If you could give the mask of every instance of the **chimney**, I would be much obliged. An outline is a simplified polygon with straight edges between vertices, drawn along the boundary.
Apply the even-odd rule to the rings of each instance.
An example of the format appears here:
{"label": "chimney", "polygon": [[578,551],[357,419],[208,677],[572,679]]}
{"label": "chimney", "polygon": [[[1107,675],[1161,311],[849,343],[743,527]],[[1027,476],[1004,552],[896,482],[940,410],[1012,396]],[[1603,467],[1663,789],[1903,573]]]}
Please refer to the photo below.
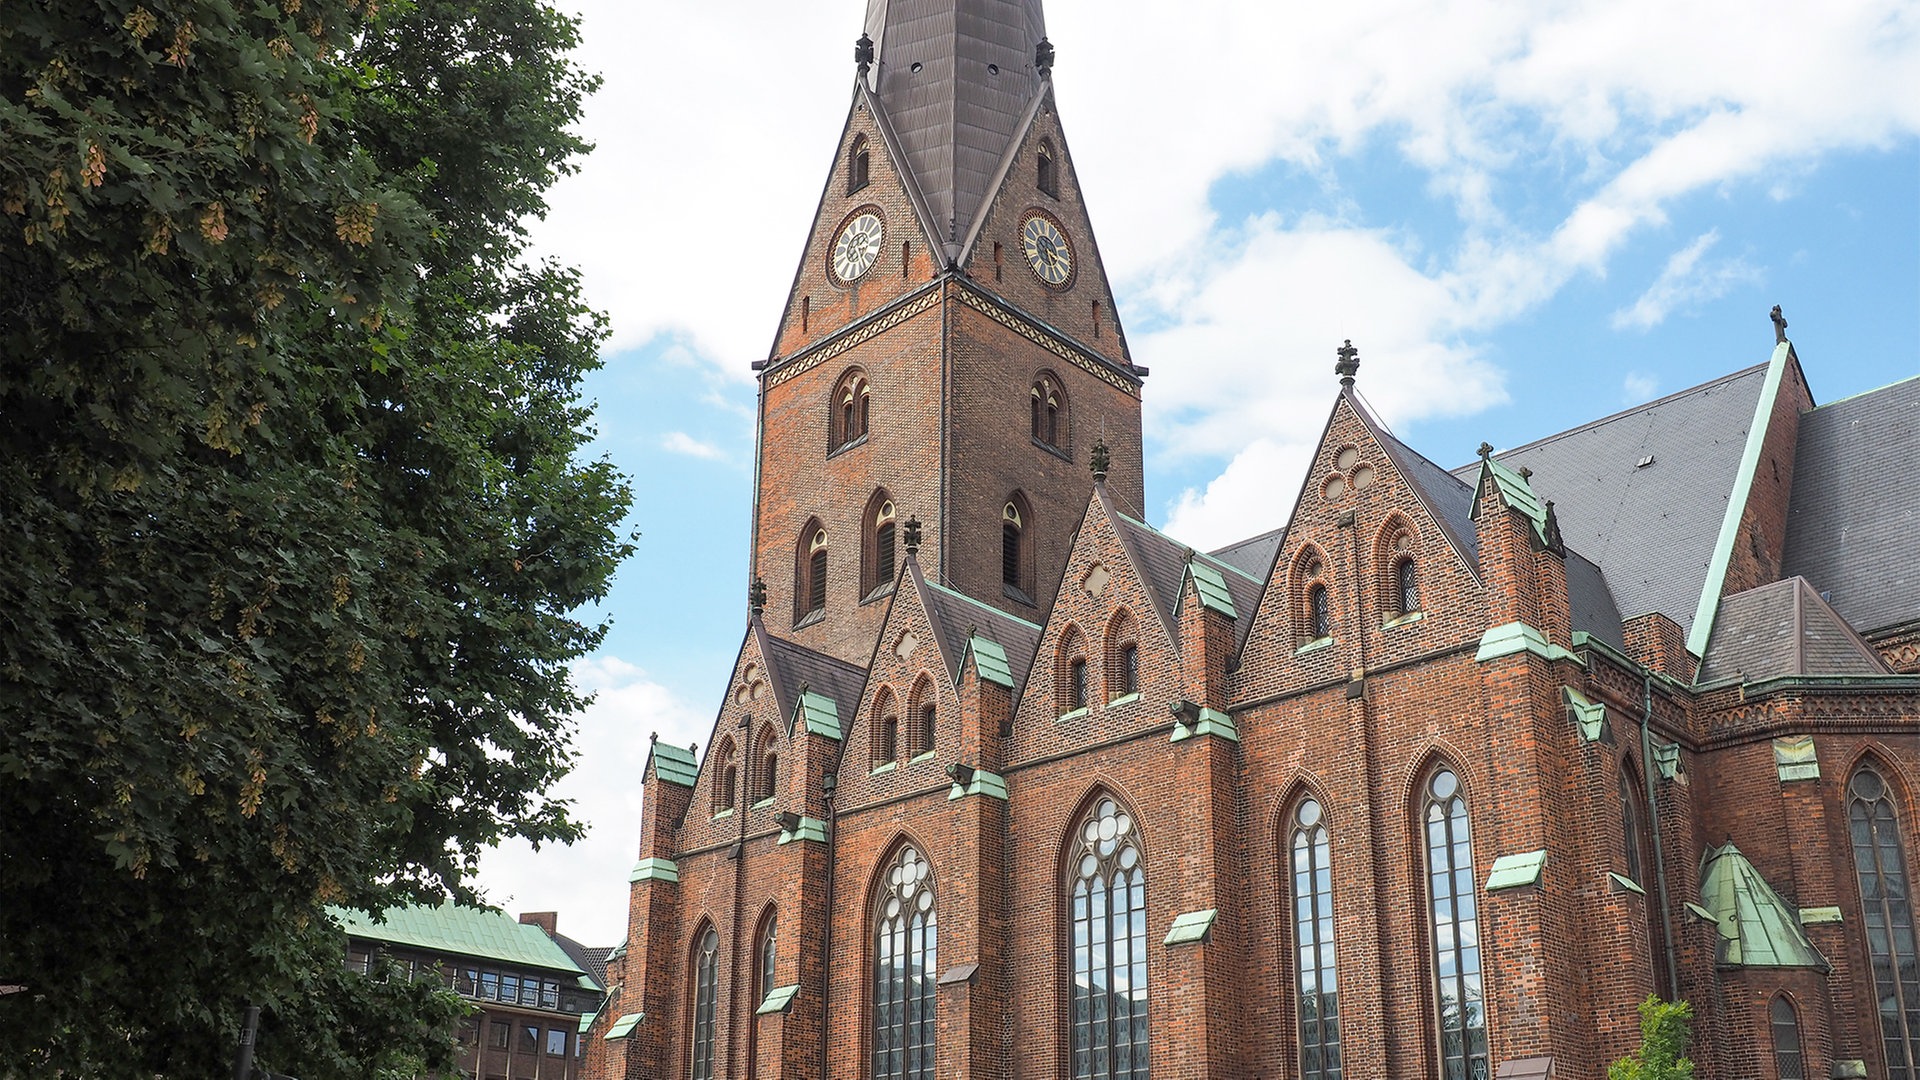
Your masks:
{"label": "chimney", "polygon": [[531,912],[519,914],[518,921],[522,924],[534,925],[538,926],[551,938],[557,936],[557,912],[549,911],[545,912]]}

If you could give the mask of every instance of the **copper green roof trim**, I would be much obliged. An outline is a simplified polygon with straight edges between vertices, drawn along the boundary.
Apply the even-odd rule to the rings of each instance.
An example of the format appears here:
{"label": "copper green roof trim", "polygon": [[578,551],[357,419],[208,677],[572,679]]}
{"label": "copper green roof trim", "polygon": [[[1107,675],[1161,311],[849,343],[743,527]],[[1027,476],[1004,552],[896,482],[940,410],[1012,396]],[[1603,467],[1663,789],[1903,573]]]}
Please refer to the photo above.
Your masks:
{"label": "copper green roof trim", "polygon": [[1701,921],[1717,924],[1718,918],[1712,911],[1691,902],[1687,902],[1682,906],[1689,912]]}
{"label": "copper green roof trim", "polygon": [[768,992],[765,998],[756,1010],[756,1015],[767,1015],[786,1012],[790,1007],[800,988],[798,984],[775,988]]}
{"label": "copper green roof trim", "polygon": [[1788,362],[1793,355],[1791,342],[1782,341],[1776,345],[1769,360],[1764,383],[1758,398],[1741,460],[1736,471],[1734,486],[1728,498],[1721,529],[1709,564],[1704,586],[1688,633],[1687,650],[1696,657],[1705,655],[1735,544],[1741,532],[1741,523],[1758,468],[1771,417]]}
{"label": "copper green roof trim", "polygon": [[1646,891],[1635,881],[1615,872],[1609,872],[1608,877],[1615,892],[1628,892],[1644,896]]}
{"label": "copper green roof trim", "polygon": [[448,958],[465,957],[490,960],[572,975],[586,974],[539,926],[520,923],[502,911],[444,904],[436,907],[416,906],[385,909],[384,921],[377,923],[364,912],[332,907],[327,910],[349,937],[433,952]]}
{"label": "copper green roof trim", "polygon": [[[1543,546],[1549,542],[1547,509],[1523,475],[1489,456],[1483,460],[1483,470],[1491,472],[1497,488],[1507,505],[1521,511],[1532,523],[1536,538]],[[1477,520],[1479,509],[1476,505],[1473,517]]]}
{"label": "copper green roof trim", "polygon": [[1217,909],[1205,909],[1176,916],[1163,943],[1166,946],[1206,941],[1217,916]]}
{"label": "copper green roof trim", "polygon": [[1522,622],[1517,621],[1488,629],[1484,633],[1475,656],[1476,662],[1485,662],[1521,652],[1529,652],[1550,660],[1571,659],[1579,663],[1579,658],[1564,647],[1550,643],[1542,632]]}
{"label": "copper green roof trim", "polygon": [[630,875],[630,883],[646,880],[660,880],[674,883],[678,883],[677,864],[672,860],[657,858],[647,858],[639,861]]}
{"label": "copper green roof trim", "polygon": [[596,1013],[586,1013],[581,1015],[577,1027],[577,1033],[584,1036],[590,1029],[598,1014]]}
{"label": "copper green roof trim", "polygon": [[1545,849],[1535,851],[1501,856],[1493,864],[1485,887],[1488,892],[1505,889],[1539,884],[1547,854]]}
{"label": "copper green roof trim", "polygon": [[836,703],[831,699],[811,691],[802,692],[796,711],[797,717],[803,720],[807,732],[838,740],[842,739],[842,732],[838,717]]}
{"label": "copper green roof trim", "polygon": [[1715,915],[1721,933],[1716,958],[1722,967],[1804,967],[1828,970],[1829,964],[1806,937],[1796,911],[1778,895],[1746,857],[1731,843],[1719,848],[1709,848],[1703,857],[1701,877],[1701,904]]}
{"label": "copper green roof trim", "polygon": [[1774,738],[1772,745],[1779,779],[1783,782],[1819,779],[1820,773],[1816,750],[1812,736]]}
{"label": "copper green roof trim", "polygon": [[1676,743],[1660,744],[1656,743],[1653,747],[1654,764],[1661,778],[1669,781],[1674,779],[1680,770],[1680,746]]}
{"label": "copper green roof trim", "polygon": [[645,1020],[646,1016],[644,1012],[624,1014],[610,1027],[604,1039],[610,1041],[627,1038],[636,1026]]}
{"label": "copper green roof trim", "polygon": [[1228,617],[1237,619],[1237,614],[1224,577],[1219,570],[1208,564],[1195,560],[1189,562],[1188,571],[1194,583],[1197,596],[1203,606],[1220,612]]}
{"label": "copper green roof trim", "polygon": [[823,820],[807,817],[801,817],[796,828],[790,831],[782,829],[776,844],[782,845],[795,841],[805,841],[826,842],[826,824]]}
{"label": "copper green roof trim", "polygon": [[1869,1076],[1865,1061],[1860,1059],[1835,1060],[1828,1075],[1835,1080],[1863,1080]]}
{"label": "copper green roof trim", "polygon": [[1202,706],[1197,722],[1190,728],[1183,722],[1176,722],[1170,741],[1178,743],[1194,736],[1211,735],[1235,742],[1239,742],[1236,725],[1229,714]]}
{"label": "copper green roof trim", "polygon": [[698,767],[692,750],[654,741],[651,752],[652,763],[656,777],[663,781],[690,788],[694,787],[697,779]]}
{"label": "copper green roof trim", "polygon": [[980,679],[1013,690],[1015,685],[1012,671],[1003,648],[996,642],[977,633],[970,638],[969,647],[974,657],[976,669]]}
{"label": "copper green roof trim", "polygon": [[956,783],[952,785],[949,794],[949,801],[973,795],[982,795],[1008,801],[1009,795],[1004,778],[994,773],[983,770],[975,770],[968,785],[964,787]]}
{"label": "copper green roof trim", "polygon": [[1803,908],[1798,913],[1800,923],[1805,926],[1843,922],[1843,912],[1838,906],[1821,907]]}
{"label": "copper green roof trim", "polygon": [[1589,742],[1598,741],[1601,737],[1606,714],[1605,705],[1591,701],[1572,687],[1563,687],[1563,693],[1570,716],[1578,725],[1585,740]]}

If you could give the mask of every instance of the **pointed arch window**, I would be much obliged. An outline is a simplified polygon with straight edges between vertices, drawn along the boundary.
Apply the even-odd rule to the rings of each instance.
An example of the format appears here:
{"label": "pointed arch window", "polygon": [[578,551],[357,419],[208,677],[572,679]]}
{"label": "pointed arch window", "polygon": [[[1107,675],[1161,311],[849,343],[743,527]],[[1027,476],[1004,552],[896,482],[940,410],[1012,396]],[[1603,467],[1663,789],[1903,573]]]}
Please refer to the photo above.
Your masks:
{"label": "pointed arch window", "polygon": [[796,576],[796,622],[800,622],[824,612],[826,602],[828,561],[828,543],[825,531],[815,518],[802,533],[801,548]]}
{"label": "pointed arch window", "polygon": [[1797,1013],[1785,994],[1774,996],[1769,1009],[1769,1024],[1776,1066],[1777,1080],[1807,1080]]}
{"label": "pointed arch window", "polygon": [[1017,492],[1003,505],[1002,526],[1002,565],[1003,585],[1012,598],[1031,604],[1033,555],[1028,531],[1030,524],[1030,510],[1023,496]]}
{"label": "pointed arch window", "polygon": [[1425,783],[1423,817],[1425,823],[1428,919],[1436,991],[1437,1019],[1442,1064],[1441,1075],[1448,1078],[1483,1078],[1490,1075],[1480,961],[1476,885],[1467,803],[1455,772],[1444,767],[1434,770]]}
{"label": "pointed arch window", "polygon": [[870,753],[872,766],[877,767],[882,764],[893,761],[897,757],[899,721],[891,690],[883,688],[880,694],[876,696],[875,714],[878,718],[873,735]]}
{"label": "pointed arch window", "polygon": [[1915,930],[1905,850],[1890,788],[1871,762],[1857,769],[1848,786],[1850,832],[1889,1080],[1920,1080],[1920,959],[1915,956]]}
{"label": "pointed arch window", "polygon": [[913,846],[903,845],[888,867],[880,887],[874,914],[875,933],[871,1056],[873,1080],[933,1080],[935,1067],[935,987],[937,976],[937,925],[934,888],[928,863]]}
{"label": "pointed arch window", "polygon": [[1040,141],[1036,156],[1036,182],[1038,189],[1050,197],[1059,198],[1058,172],[1058,164],[1054,148],[1050,140],[1044,138]]}
{"label": "pointed arch window", "polygon": [[763,726],[758,742],[760,754],[753,801],[759,802],[774,798],[777,786],[778,753],[776,747],[776,733],[772,725]]}
{"label": "pointed arch window", "polygon": [[831,452],[859,441],[869,434],[871,414],[871,385],[862,371],[856,368],[845,372],[836,384],[830,402],[828,447]]}
{"label": "pointed arch window", "polygon": [[1308,588],[1308,624],[1310,637],[1315,640],[1330,637],[1332,632],[1329,594],[1325,584],[1316,581]]}
{"label": "pointed arch window", "polygon": [[735,748],[730,738],[721,743],[718,755],[718,766],[715,777],[713,813],[717,814],[734,807],[737,793],[736,787],[738,770],[735,758]]}
{"label": "pointed arch window", "polygon": [[1077,627],[1070,624],[1062,634],[1055,658],[1056,699],[1059,712],[1064,715],[1086,707],[1086,639]]}
{"label": "pointed arch window", "polygon": [[847,194],[852,194],[868,186],[870,179],[870,152],[868,140],[865,135],[858,135],[854,140],[849,149],[847,165]]}
{"label": "pointed arch window", "polygon": [[1058,380],[1049,373],[1037,377],[1030,390],[1030,412],[1031,436],[1034,441],[1054,450],[1064,451],[1067,443],[1068,427],[1067,398]]}
{"label": "pointed arch window", "polygon": [[778,985],[776,973],[778,913],[770,913],[764,923],[757,949],[758,969],[756,973],[758,982],[755,999],[760,1002]]}
{"label": "pointed arch window", "polygon": [[1295,556],[1292,572],[1292,605],[1297,644],[1304,645],[1332,637],[1331,601],[1325,560],[1316,548],[1308,545]]}
{"label": "pointed arch window", "polygon": [[1620,774],[1620,792],[1624,867],[1627,877],[1638,884],[1643,881],[1642,845],[1644,841],[1644,831],[1642,827],[1641,804],[1638,786],[1628,767],[1623,762]]}
{"label": "pointed arch window", "polygon": [[870,597],[882,588],[893,584],[896,573],[896,507],[885,491],[876,491],[869,501],[866,518],[866,541],[864,545],[862,597]]}
{"label": "pointed arch window", "polygon": [[1303,1080],[1341,1080],[1341,1062],[1334,918],[1331,893],[1330,846],[1322,809],[1316,798],[1301,798],[1292,815],[1290,845],[1296,955],[1295,973],[1300,1040],[1300,1074]]}
{"label": "pointed arch window", "polygon": [[719,937],[713,927],[707,926],[698,940],[695,958],[695,984],[691,1030],[690,1073],[693,1080],[714,1080],[716,998]]}
{"label": "pointed arch window", "polygon": [[1076,823],[1067,886],[1072,944],[1072,968],[1069,989],[1072,1036],[1071,1076],[1076,1080],[1149,1080],[1149,1051],[1147,939],[1143,860],[1132,815],[1110,797],[1103,797]]}
{"label": "pointed arch window", "polygon": [[1137,632],[1133,619],[1128,611],[1121,609],[1109,620],[1105,642],[1106,662],[1105,679],[1107,700],[1111,701],[1139,692],[1139,662]]}

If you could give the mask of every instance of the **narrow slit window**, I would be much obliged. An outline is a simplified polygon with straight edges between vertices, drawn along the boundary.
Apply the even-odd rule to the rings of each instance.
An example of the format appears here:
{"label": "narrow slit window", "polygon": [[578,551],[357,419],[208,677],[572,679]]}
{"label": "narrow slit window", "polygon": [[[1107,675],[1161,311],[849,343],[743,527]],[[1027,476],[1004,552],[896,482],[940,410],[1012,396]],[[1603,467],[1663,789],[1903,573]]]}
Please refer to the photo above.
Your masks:
{"label": "narrow slit window", "polygon": [[1478,929],[1476,881],[1467,805],[1457,775],[1443,767],[1431,775],[1426,786],[1425,812],[1428,925],[1433,963],[1442,1074],[1449,1077],[1482,1077],[1490,1075]]}
{"label": "narrow slit window", "polygon": [[1023,561],[1022,556],[1023,522],[1019,508],[1010,501],[1003,507],[1003,546],[1002,559],[1003,583],[1016,588],[1021,587],[1023,580]]}
{"label": "narrow slit window", "polygon": [[1036,180],[1038,189],[1050,197],[1058,198],[1058,170],[1054,149],[1049,141],[1042,139],[1038,150],[1036,165]]}
{"label": "narrow slit window", "polygon": [[870,179],[870,154],[868,142],[864,136],[858,136],[849,151],[847,193],[851,194],[868,186]]}
{"label": "narrow slit window", "polygon": [[828,564],[827,540],[823,529],[815,534],[810,544],[809,555],[808,594],[807,613],[823,611],[825,606]]}
{"label": "narrow slit window", "polygon": [[1769,1018],[1778,1080],[1807,1080],[1797,1013],[1789,1000],[1782,994],[1774,998],[1771,1004]]}

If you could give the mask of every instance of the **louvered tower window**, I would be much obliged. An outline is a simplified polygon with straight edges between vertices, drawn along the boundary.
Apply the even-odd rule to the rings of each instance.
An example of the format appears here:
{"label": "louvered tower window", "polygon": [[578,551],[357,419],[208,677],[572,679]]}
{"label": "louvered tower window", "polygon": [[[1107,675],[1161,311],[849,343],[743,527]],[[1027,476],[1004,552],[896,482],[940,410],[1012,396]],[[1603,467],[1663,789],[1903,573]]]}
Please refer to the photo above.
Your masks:
{"label": "louvered tower window", "polygon": [[894,504],[888,499],[876,510],[873,522],[873,580],[868,583],[868,592],[892,583],[895,577],[896,569],[895,553],[896,549],[896,516]]}
{"label": "louvered tower window", "polygon": [[1071,1076],[1076,1080],[1149,1080],[1149,1052],[1147,935],[1143,861],[1132,816],[1112,798],[1101,798],[1077,825],[1074,836],[1077,853],[1069,866],[1068,890],[1072,938],[1071,1005]]}
{"label": "louvered tower window", "polygon": [[818,530],[809,544],[807,594],[807,613],[822,612],[826,602],[828,560],[827,541],[824,530]]}
{"label": "louvered tower window", "polygon": [[1314,798],[1304,798],[1295,808],[1290,839],[1296,956],[1295,972],[1300,1040],[1300,1071],[1302,1080],[1339,1080],[1341,1074],[1340,1040],[1333,909],[1331,892],[1330,847],[1321,806]]}
{"label": "louvered tower window", "polygon": [[1895,808],[1883,776],[1871,764],[1860,767],[1849,783],[1849,823],[1884,1051],[1888,1080],[1920,1080],[1920,961],[1915,954],[1915,933],[1909,877]]}
{"label": "louvered tower window", "polygon": [[875,1080],[933,1080],[935,1067],[935,987],[937,976],[937,926],[934,894],[929,865],[914,847],[904,845],[889,865],[874,912],[875,939],[873,987],[872,1076]]}
{"label": "louvered tower window", "polygon": [[712,927],[707,927],[699,940],[695,960],[695,989],[691,1038],[691,1077],[695,1080],[714,1080],[716,1002],[717,998],[718,934]]}
{"label": "louvered tower window", "polygon": [[1020,589],[1023,579],[1023,560],[1022,556],[1023,522],[1021,512],[1014,502],[1008,502],[1003,509],[1003,550],[1002,554],[1003,584]]}
{"label": "louvered tower window", "polygon": [[1050,140],[1042,139],[1037,154],[1036,182],[1039,189],[1050,197],[1057,198],[1059,194],[1058,179],[1058,169],[1054,151]]}
{"label": "louvered tower window", "polygon": [[1426,861],[1431,940],[1437,1000],[1437,1015],[1443,1075],[1446,1080],[1483,1080],[1490,1075],[1481,976],[1476,887],[1467,805],[1457,775],[1442,767],[1429,776],[1425,794]]}

